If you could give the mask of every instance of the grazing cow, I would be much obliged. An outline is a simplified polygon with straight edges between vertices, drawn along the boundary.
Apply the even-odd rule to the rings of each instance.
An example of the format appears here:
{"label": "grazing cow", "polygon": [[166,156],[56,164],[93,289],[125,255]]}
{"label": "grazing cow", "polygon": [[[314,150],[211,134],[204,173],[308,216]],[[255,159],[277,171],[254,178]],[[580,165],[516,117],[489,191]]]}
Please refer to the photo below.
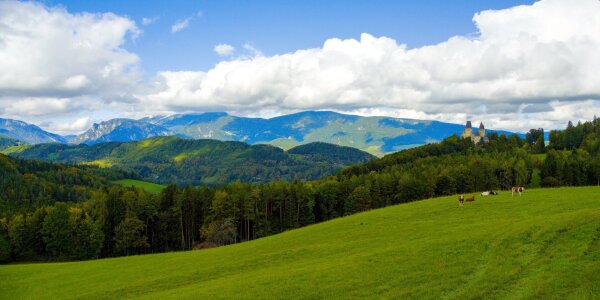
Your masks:
{"label": "grazing cow", "polygon": [[458,199],[459,203],[459,206],[463,206],[465,199],[464,195],[459,195]]}
{"label": "grazing cow", "polygon": [[498,193],[491,190],[489,191],[485,191],[481,193],[481,196],[498,195]]}
{"label": "grazing cow", "polygon": [[475,196],[470,196],[472,197],[466,198],[467,203],[468,202],[474,202],[475,200]]}
{"label": "grazing cow", "polygon": [[520,197],[523,191],[524,193],[524,187],[512,187],[511,192],[511,196],[514,196],[515,193],[518,193]]}

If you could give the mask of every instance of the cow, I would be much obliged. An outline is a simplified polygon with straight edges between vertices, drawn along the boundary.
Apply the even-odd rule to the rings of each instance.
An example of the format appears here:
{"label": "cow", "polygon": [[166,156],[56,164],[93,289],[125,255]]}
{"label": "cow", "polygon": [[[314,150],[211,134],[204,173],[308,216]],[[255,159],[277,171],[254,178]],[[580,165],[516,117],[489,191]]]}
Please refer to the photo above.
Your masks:
{"label": "cow", "polygon": [[475,196],[471,196],[471,197],[465,199],[466,202],[474,202],[475,200]]}
{"label": "cow", "polygon": [[464,204],[465,199],[464,195],[459,195],[458,199],[459,203],[459,206],[463,206]]}
{"label": "cow", "polygon": [[481,193],[481,196],[498,195],[498,193],[491,190],[489,191],[485,191]]}
{"label": "cow", "polygon": [[514,196],[515,193],[518,193],[520,197],[521,195],[524,191],[524,187],[512,187],[511,190],[511,196]]}

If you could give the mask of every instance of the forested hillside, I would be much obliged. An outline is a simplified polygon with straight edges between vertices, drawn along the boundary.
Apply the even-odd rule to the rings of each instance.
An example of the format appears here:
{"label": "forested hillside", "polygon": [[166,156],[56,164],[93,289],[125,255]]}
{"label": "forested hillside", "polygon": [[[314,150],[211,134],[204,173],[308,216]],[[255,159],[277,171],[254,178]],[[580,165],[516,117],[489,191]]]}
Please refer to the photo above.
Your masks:
{"label": "forested hillside", "polygon": [[304,145],[286,152],[276,147],[265,145],[250,145],[239,142],[225,142],[213,140],[195,140],[176,137],[155,137],[146,140],[122,143],[117,142],[83,145],[44,144],[32,146],[13,155],[27,159],[36,159],[54,162],[85,163],[105,167],[114,166],[134,172],[146,180],[166,184],[176,183],[182,185],[198,185],[202,184],[213,185],[225,184],[237,180],[244,182],[263,183],[275,180],[314,180],[334,173],[343,167],[373,159],[372,155],[356,149],[321,143]]}
{"label": "forested hillside", "polygon": [[4,150],[5,149],[19,145],[19,141],[15,139],[0,135],[0,151]]}
{"label": "forested hillside", "polygon": [[[277,181],[259,185],[237,181],[225,186],[179,187],[172,184],[156,196],[141,190],[115,187],[98,189],[86,202],[37,206],[26,214],[8,217],[1,222],[4,234],[0,239],[10,242],[9,252],[4,252],[5,260],[23,258],[18,246],[29,241],[42,241],[32,257],[58,259],[116,256],[140,253],[150,253],[224,245],[258,238],[319,222],[380,207],[443,195],[505,189],[515,186],[596,185],[600,176],[600,159],[598,144],[600,140],[600,124],[595,120],[552,135],[571,139],[573,133],[583,132],[580,143],[573,144],[572,149],[550,143],[547,149],[538,143],[540,130],[532,130],[525,139],[513,136],[489,134],[490,143],[474,145],[470,140],[452,136],[441,142],[399,152],[380,159],[344,169],[336,175],[316,181]],[[87,255],[57,251],[57,242],[61,249],[73,249],[78,242],[76,226],[66,221],[76,218],[89,220],[102,231],[102,243],[93,251],[83,251]],[[49,232],[62,232],[42,228],[55,225],[55,221],[69,234],[67,239],[60,235],[49,235]],[[45,218],[41,230],[39,226],[40,216],[54,216]]]}
{"label": "forested hillside", "polygon": [[114,170],[105,170],[92,167],[66,165],[26,160],[10,157],[0,154],[0,217],[6,216],[18,211],[28,211],[44,205],[51,205],[57,201],[78,202],[88,200],[92,192],[100,188],[104,188],[110,185],[109,181],[127,177],[133,177],[135,174]]}

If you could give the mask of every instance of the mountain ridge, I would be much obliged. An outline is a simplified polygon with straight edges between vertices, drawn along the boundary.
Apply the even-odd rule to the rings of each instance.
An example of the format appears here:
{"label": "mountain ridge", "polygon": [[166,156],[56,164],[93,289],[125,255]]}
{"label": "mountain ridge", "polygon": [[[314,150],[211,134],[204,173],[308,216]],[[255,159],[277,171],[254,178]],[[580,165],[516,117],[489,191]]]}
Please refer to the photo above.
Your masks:
{"label": "mountain ridge", "polygon": [[[312,142],[323,142],[352,147],[380,156],[384,154],[432,142],[437,142],[448,136],[462,133],[464,125],[428,120],[423,120],[377,116],[366,117],[339,113],[330,111],[304,111],[296,113],[269,118],[250,118],[233,116],[226,113],[181,114],[162,117],[145,118],[140,120],[165,127],[184,136],[195,138],[211,138],[221,140],[237,140],[252,144],[265,143],[288,149],[295,146]],[[487,130],[491,132],[510,134],[515,134],[507,131]]]}
{"label": "mountain ridge", "polygon": [[29,144],[48,143],[56,142],[57,143],[66,143],[65,139],[59,135],[48,132],[35,125],[18,120],[0,118],[0,134]]}
{"label": "mountain ridge", "polygon": [[[224,141],[238,141],[250,144],[270,144],[286,150],[296,146],[313,142],[323,142],[356,148],[378,156],[416,146],[439,141],[448,136],[461,133],[465,125],[437,121],[379,116],[362,116],[339,113],[331,111],[305,111],[296,113],[269,118],[239,117],[223,112],[214,112],[179,114],[164,116],[145,117],[140,119],[117,118],[97,123],[83,133],[76,136],[61,137],[45,131],[34,125],[31,127],[51,138],[41,139],[27,139],[27,133],[13,134],[12,137],[30,144],[35,144],[51,142],[90,145],[105,142],[121,142],[141,140],[158,136],[175,136],[198,139],[212,139]],[[490,132],[516,134],[512,132],[486,129]],[[3,128],[0,122],[0,135]]]}
{"label": "mountain ridge", "polygon": [[243,182],[261,183],[279,179],[294,180],[313,180],[327,175],[331,175],[342,168],[355,163],[365,162],[376,157],[357,149],[324,143],[303,145],[297,150],[285,151],[280,148],[265,144],[251,145],[237,141],[222,141],[206,139],[189,139],[173,136],[159,136],[138,141],[122,142],[107,142],[89,145],[85,144],[71,145],[51,143],[35,145],[11,154],[15,157],[53,162],[72,163],[95,165],[102,167],[116,167],[139,174],[143,179],[155,182],[168,184],[173,183],[198,185],[203,184],[214,185],[228,183],[238,179]]}
{"label": "mountain ridge", "polygon": [[94,144],[104,142],[122,142],[142,139],[157,136],[162,136],[173,135],[168,129],[155,125],[137,120],[118,118],[93,124],[92,128],[70,140],[69,143],[74,144]]}

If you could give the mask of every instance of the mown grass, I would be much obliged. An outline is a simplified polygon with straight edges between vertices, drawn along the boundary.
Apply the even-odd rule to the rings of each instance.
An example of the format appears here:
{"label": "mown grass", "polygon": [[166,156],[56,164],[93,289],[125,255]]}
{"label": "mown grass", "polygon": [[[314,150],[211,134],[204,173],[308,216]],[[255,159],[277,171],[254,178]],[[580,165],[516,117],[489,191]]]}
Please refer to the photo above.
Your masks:
{"label": "mown grass", "polygon": [[458,208],[455,196],[432,199],[363,213],[245,243],[207,250],[66,263],[8,265],[0,267],[0,298],[12,299],[75,298],[114,298],[271,299],[360,298],[537,299],[544,298],[567,299],[600,299],[600,187],[527,190],[522,197],[511,197],[509,191],[497,196],[477,197],[477,201]]}
{"label": "mown grass", "polygon": [[165,187],[164,185],[157,184],[144,181],[129,179],[122,179],[124,180],[112,181],[115,183],[120,185],[129,187],[132,186],[144,189],[148,192],[157,194],[161,192]]}

